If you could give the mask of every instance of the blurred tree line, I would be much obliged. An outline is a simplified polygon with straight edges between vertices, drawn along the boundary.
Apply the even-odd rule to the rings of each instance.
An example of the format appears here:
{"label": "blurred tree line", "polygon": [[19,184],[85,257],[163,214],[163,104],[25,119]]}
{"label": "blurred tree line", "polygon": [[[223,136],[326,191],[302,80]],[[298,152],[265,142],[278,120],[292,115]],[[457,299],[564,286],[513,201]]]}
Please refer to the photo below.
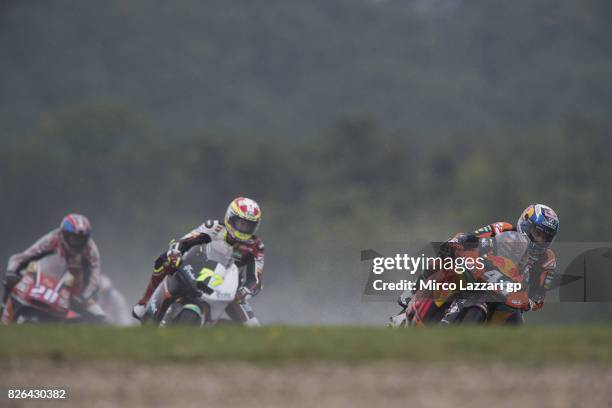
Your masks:
{"label": "blurred tree line", "polygon": [[[611,224],[607,222],[608,203],[612,202],[610,150],[612,143],[612,122],[595,121],[579,116],[569,116],[560,124],[544,128],[473,135],[462,131],[406,134],[386,131],[380,124],[363,116],[339,120],[333,128],[305,139],[292,139],[253,134],[244,135],[202,131],[176,142],[163,137],[146,118],[115,105],[94,105],[62,110],[43,119],[35,133],[19,140],[2,142],[0,158],[3,224],[5,247],[31,239],[41,228],[38,224],[52,214],[57,217],[71,209],[85,212],[102,221],[102,230],[130,231],[136,242],[187,230],[204,217],[222,217],[225,203],[237,195],[249,195],[261,202],[264,210],[264,231],[281,246],[309,237],[356,242],[403,239],[413,230],[451,235],[455,229],[468,229],[500,219],[512,221],[529,202],[544,202],[557,209],[562,221],[562,234],[565,240],[607,240],[612,234]],[[419,236],[421,240],[442,239],[446,236]]]}
{"label": "blurred tree line", "polygon": [[249,1],[185,0],[178,3],[137,0],[108,0],[103,5],[72,1],[28,2],[5,0],[0,7],[0,84],[0,134],[14,138],[30,131],[31,118],[60,107],[105,100],[124,104],[155,119],[159,127],[177,137],[203,128],[248,131],[255,129],[278,134],[302,135],[323,130],[340,117],[364,113],[393,129],[532,127],[560,120],[573,111],[589,117],[606,118],[612,98],[612,77],[610,73],[612,4],[606,0],[546,0],[518,3],[501,0],[443,0],[426,3],[404,0],[377,2],[369,0],[271,0],[259,5]]}

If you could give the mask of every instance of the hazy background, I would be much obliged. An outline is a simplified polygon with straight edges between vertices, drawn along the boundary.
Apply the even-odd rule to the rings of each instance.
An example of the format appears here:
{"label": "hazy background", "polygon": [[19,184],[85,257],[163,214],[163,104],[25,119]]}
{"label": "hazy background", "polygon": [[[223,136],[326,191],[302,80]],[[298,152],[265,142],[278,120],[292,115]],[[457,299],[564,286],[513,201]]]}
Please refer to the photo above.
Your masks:
{"label": "hazy background", "polygon": [[[530,202],[544,202],[556,209],[561,219],[561,241],[610,241],[612,121],[612,3],[605,0],[515,2],[486,0],[378,1],[353,0],[181,1],[110,0],[105,2],[31,1],[0,1],[0,258],[4,260],[59,224],[64,213],[76,211],[91,217],[105,270],[132,302],[144,291],[153,260],[171,240],[210,218],[221,218],[228,202],[238,194],[258,199],[263,209],[262,235],[267,249],[264,289],[253,303],[261,321],[383,323],[395,306],[361,299],[366,277],[360,267],[360,250],[405,242],[407,248],[500,220],[514,221]],[[546,322],[589,319],[608,320],[612,314],[598,305],[549,305],[532,320]]]}

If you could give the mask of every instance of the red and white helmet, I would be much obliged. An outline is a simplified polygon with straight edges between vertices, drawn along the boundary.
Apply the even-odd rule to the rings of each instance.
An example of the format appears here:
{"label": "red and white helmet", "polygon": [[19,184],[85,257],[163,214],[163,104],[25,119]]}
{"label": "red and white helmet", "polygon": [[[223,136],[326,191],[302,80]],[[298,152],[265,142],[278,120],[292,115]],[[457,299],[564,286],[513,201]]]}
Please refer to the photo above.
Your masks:
{"label": "red and white helmet", "polygon": [[259,206],[254,200],[243,197],[238,197],[231,202],[227,209],[224,220],[226,228],[230,236],[236,241],[245,242],[251,239],[257,230],[259,226],[261,218],[261,211]]}

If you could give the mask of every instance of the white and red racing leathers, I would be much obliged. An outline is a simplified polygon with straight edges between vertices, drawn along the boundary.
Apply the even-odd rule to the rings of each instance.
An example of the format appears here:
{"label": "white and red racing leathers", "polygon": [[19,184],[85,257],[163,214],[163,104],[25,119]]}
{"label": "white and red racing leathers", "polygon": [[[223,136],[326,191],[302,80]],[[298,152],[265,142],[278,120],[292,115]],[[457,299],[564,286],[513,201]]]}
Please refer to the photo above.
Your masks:
{"label": "white and red racing leathers", "polygon": [[[264,265],[264,245],[260,238],[256,236],[246,242],[233,242],[229,236],[225,226],[222,222],[209,220],[200,226],[179,239],[171,242],[170,252],[177,251],[183,254],[196,245],[206,245],[219,243],[231,245],[235,262],[240,271],[240,280],[241,284],[234,301],[227,306],[226,312],[232,320],[246,324],[258,324],[248,300],[260,292],[262,285],[261,279]],[[168,274],[173,274],[176,270],[176,265],[168,261],[168,252],[164,252],[155,260],[154,271],[151,277],[145,293],[138,303],[140,305],[146,304],[156,288]]]}
{"label": "white and red racing leathers", "polygon": [[92,299],[96,292],[98,285],[100,274],[100,256],[98,248],[93,239],[89,239],[87,244],[83,250],[77,253],[65,248],[62,242],[61,233],[60,229],[55,229],[43,236],[30,247],[24,251],[11,256],[8,263],[5,280],[5,299],[8,295],[8,293],[21,277],[21,271],[31,262],[52,254],[58,254],[65,259],[69,270],[75,278],[74,288],[79,297],[84,301]]}

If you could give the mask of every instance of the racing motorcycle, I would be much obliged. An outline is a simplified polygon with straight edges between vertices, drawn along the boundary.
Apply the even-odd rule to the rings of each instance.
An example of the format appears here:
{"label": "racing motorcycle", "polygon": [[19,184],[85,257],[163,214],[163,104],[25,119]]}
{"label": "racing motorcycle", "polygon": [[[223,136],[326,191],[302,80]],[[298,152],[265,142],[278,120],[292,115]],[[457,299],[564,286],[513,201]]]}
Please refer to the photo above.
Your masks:
{"label": "racing motorcycle", "polygon": [[68,271],[67,266],[63,258],[58,255],[51,255],[30,263],[19,282],[14,286],[7,300],[2,316],[2,323],[7,324],[62,322],[71,317],[75,317],[75,313],[70,310],[72,296],[70,286],[74,279],[73,275]]}
{"label": "racing motorcycle", "polygon": [[[520,266],[523,259],[528,249],[528,241],[523,235],[515,231],[508,231],[493,237],[480,239],[478,247],[475,252],[484,259],[484,267],[466,272],[462,278],[467,282],[497,285],[495,289],[483,291],[463,291],[455,295],[451,303],[441,321],[441,325],[460,324],[481,324],[486,323],[509,324],[523,324],[522,311],[528,309],[529,303],[527,286],[528,280]],[[521,289],[515,292],[507,289],[520,284]]]}
{"label": "racing motorcycle", "polygon": [[147,303],[142,323],[152,322],[161,326],[176,324],[184,324],[200,326],[209,326],[217,324],[223,318],[226,307],[235,299],[239,284],[239,271],[231,256],[231,248],[229,252],[224,249],[215,251],[215,247],[211,244],[203,246],[197,246],[188,251],[182,258],[181,265],[174,274],[165,277],[156,289]]}
{"label": "racing motorcycle", "polygon": [[458,252],[455,256],[474,259],[480,257],[484,260],[482,268],[475,268],[459,275],[452,270],[435,270],[425,279],[440,282],[452,282],[489,283],[494,284],[502,281],[506,284],[522,284],[523,290],[516,292],[509,292],[503,288],[487,291],[418,290],[413,294],[403,292],[398,301],[402,309],[398,314],[392,317],[390,326],[395,327],[418,326],[434,324],[477,324],[498,322],[507,324],[512,323],[522,323],[522,315],[518,312],[525,309],[529,302],[526,288],[527,282],[519,267],[528,247],[527,239],[518,232],[508,231],[490,238],[481,238],[476,248]]}

